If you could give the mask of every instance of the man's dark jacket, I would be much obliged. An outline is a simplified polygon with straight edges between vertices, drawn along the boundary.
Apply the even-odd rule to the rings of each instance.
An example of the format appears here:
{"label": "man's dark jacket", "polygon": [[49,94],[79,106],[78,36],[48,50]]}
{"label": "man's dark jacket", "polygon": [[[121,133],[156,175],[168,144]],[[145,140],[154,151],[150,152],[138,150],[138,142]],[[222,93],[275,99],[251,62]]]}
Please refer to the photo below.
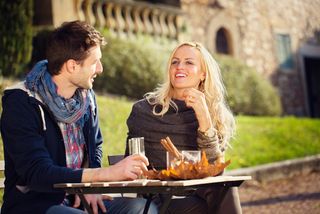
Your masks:
{"label": "man's dark jacket", "polygon": [[[53,116],[45,105],[21,89],[14,89],[12,90],[6,90],[2,100],[3,110],[1,118],[1,131],[4,148],[5,170],[5,178],[4,201],[1,211],[2,214],[17,213],[45,213],[50,206],[61,204],[65,196],[64,192],[53,188],[53,184],[57,183],[74,182],[81,182],[82,173],[82,169],[75,170],[66,168],[66,162],[65,149],[62,134]],[[102,151],[101,147],[102,139],[98,123],[97,108],[95,108],[95,112],[90,112],[90,117],[85,123],[83,130],[85,139],[89,165],[90,168],[101,167]]]}

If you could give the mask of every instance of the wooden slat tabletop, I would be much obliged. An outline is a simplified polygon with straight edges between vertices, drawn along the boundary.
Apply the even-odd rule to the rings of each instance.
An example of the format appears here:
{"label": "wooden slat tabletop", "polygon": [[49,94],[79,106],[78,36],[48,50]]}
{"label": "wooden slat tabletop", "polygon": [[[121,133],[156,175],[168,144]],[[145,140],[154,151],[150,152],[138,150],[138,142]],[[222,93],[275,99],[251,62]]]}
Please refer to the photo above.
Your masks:
{"label": "wooden slat tabletop", "polygon": [[82,187],[113,187],[134,186],[189,186],[201,184],[217,183],[233,181],[241,181],[250,180],[252,176],[217,176],[215,177],[209,177],[201,179],[184,180],[166,181],[155,180],[141,179],[131,181],[127,181],[105,182],[83,183],[67,183],[55,184],[54,186],[55,188]]}

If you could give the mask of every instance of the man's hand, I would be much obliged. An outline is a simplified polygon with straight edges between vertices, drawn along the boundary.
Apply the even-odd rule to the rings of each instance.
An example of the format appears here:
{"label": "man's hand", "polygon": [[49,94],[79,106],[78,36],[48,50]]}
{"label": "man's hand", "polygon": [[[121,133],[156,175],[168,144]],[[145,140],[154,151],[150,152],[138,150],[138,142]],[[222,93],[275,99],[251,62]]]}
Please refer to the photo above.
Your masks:
{"label": "man's hand", "polygon": [[129,156],[115,164],[109,167],[103,168],[87,168],[83,170],[83,172],[81,182],[100,182],[115,181],[132,180],[136,179],[145,172],[148,171],[147,167],[149,164],[148,159],[143,155],[138,154],[134,154],[134,155]]}
{"label": "man's hand", "polygon": [[149,164],[148,159],[144,156],[139,154],[136,154],[129,156],[108,168],[110,170],[111,174],[115,176],[110,179],[115,181],[120,180],[132,180],[136,179],[145,172],[148,171],[147,167]]}
{"label": "man's hand", "polygon": [[[94,214],[98,214],[98,209],[100,208],[103,213],[106,213],[107,211],[105,206],[103,202],[103,200],[112,200],[112,197],[108,196],[108,195],[90,194],[83,195],[86,199],[88,203],[91,207],[93,211]],[[75,196],[75,201],[73,206],[74,208],[78,208],[80,205],[81,200],[80,199],[78,195]]]}

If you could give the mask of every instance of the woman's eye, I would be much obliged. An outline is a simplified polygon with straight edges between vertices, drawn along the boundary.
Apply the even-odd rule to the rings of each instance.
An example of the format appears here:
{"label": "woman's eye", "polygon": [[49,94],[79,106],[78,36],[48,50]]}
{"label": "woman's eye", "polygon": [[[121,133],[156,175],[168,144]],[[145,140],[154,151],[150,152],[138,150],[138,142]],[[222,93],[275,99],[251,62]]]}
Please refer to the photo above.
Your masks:
{"label": "woman's eye", "polygon": [[191,61],[186,61],[186,65],[187,64],[193,65],[194,63]]}
{"label": "woman's eye", "polygon": [[178,64],[178,61],[176,60],[174,60],[170,63],[173,65]]}

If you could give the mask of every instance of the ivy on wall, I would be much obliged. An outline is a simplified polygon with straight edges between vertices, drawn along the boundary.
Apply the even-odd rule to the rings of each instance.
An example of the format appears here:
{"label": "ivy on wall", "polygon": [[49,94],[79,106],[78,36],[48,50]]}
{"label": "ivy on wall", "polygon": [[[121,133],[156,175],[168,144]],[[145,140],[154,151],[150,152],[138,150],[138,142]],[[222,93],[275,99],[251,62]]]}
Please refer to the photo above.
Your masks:
{"label": "ivy on wall", "polygon": [[33,0],[18,0],[12,1],[6,0],[2,0],[0,3],[0,47],[0,75],[7,76],[17,76],[22,73],[23,70],[27,64],[30,60],[32,48],[32,39],[33,33],[32,29],[33,7]]}

